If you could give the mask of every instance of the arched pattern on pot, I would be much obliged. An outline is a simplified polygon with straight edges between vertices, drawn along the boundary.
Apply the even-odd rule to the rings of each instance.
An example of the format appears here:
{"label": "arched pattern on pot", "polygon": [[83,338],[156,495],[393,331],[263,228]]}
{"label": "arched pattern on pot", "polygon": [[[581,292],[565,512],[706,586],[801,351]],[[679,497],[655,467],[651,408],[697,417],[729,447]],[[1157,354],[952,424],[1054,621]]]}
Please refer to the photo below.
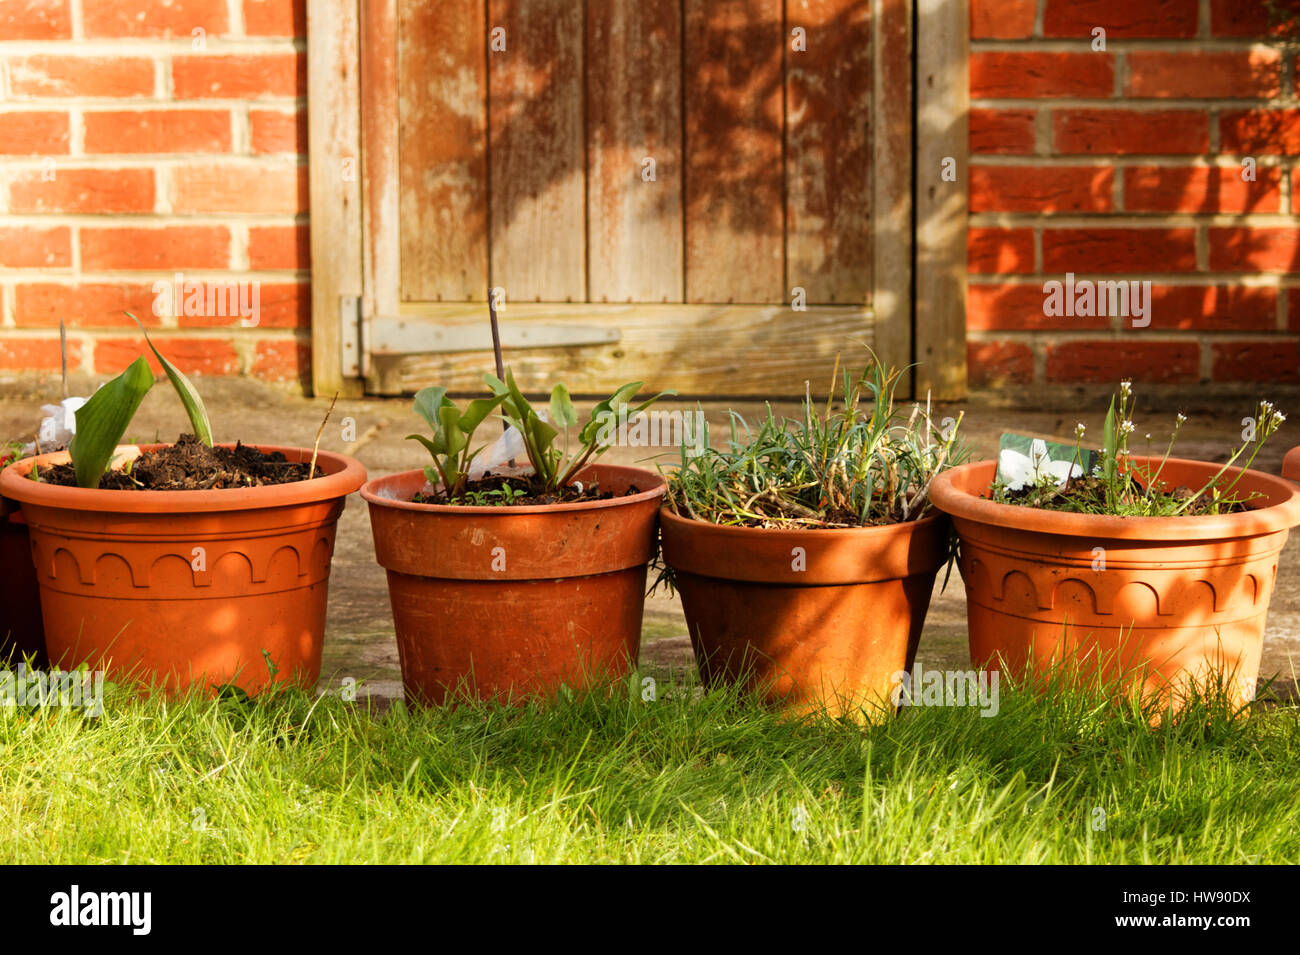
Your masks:
{"label": "arched pattern on pot", "polygon": [[279,538],[273,551],[266,548],[223,549],[228,542],[197,537],[186,541],[107,541],[31,536],[32,558],[42,584],[63,592],[75,593],[95,589],[124,596],[146,597],[153,590],[172,588],[211,590],[209,596],[236,596],[327,580],[333,551],[331,535],[312,528]]}
{"label": "arched pattern on pot", "polygon": [[[1058,580],[1050,595],[1048,609],[1057,609],[1063,605],[1067,606],[1084,604],[1092,614],[1098,614],[1102,612],[1098,605],[1098,594],[1091,584],[1077,577],[1066,577]],[[1072,595],[1076,598],[1071,600]]]}

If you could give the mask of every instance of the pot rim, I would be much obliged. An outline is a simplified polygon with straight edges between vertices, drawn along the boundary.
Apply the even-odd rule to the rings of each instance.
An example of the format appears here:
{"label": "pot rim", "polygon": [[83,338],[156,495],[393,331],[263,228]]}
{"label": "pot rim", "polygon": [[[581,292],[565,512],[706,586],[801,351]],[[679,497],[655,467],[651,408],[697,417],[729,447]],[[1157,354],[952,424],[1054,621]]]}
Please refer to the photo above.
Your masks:
{"label": "pot rim", "polygon": [[425,480],[423,469],[411,469],[367,480],[360,490],[360,497],[369,504],[424,513],[472,516],[499,516],[560,513],[572,511],[583,511],[638,504],[661,497],[667,492],[667,481],[663,476],[647,469],[626,465],[594,463],[586,465],[579,473],[579,477],[594,468],[628,470],[652,476],[657,482],[656,486],[634,495],[594,501],[584,501],[555,504],[512,506],[463,506],[421,503],[378,495],[377,489],[386,482],[397,482],[414,474]]}
{"label": "pot rim", "polygon": [[[1256,484],[1263,484],[1273,503],[1239,513],[1207,516],[1129,517],[1076,513],[999,503],[954,486],[957,478],[985,471],[990,484],[996,471],[997,459],[987,459],[942,471],[935,479],[929,492],[932,504],[956,519],[1026,531],[1066,536],[1116,539],[1179,540],[1201,540],[1245,537],[1284,531],[1300,523],[1300,486],[1261,471],[1230,467],[1224,474],[1232,475],[1243,472]],[[1191,459],[1169,457],[1167,463],[1204,469],[1208,479],[1223,465]],[[1161,457],[1133,456],[1132,461],[1143,464],[1160,462]]]}
{"label": "pot rim", "polygon": [[739,539],[759,534],[772,538],[783,534],[803,536],[812,533],[833,533],[838,537],[857,537],[864,540],[874,537],[884,537],[946,518],[947,514],[933,506],[930,513],[916,520],[864,527],[830,528],[767,528],[719,524],[698,518],[685,517],[676,513],[667,505],[663,505],[660,510],[661,520],[684,528],[700,529],[700,533],[710,533],[702,528],[711,528],[711,532]]}
{"label": "pot rim", "polygon": [[1300,445],[1290,449],[1284,457],[1281,469],[1281,474],[1284,479],[1295,481],[1300,481]]}
{"label": "pot rim", "polygon": [[[100,511],[110,513],[189,513],[249,510],[306,504],[345,496],[358,489],[366,481],[366,472],[360,462],[349,456],[323,450],[317,453],[317,466],[335,465],[336,469],[322,477],[286,484],[224,489],[164,491],[160,490],[130,491],[92,489],[54,485],[29,480],[26,475],[38,465],[70,463],[70,455],[66,450],[26,458],[8,465],[0,474],[0,494],[23,504],[80,511]],[[312,449],[259,443],[244,443],[244,447],[254,447],[264,452],[281,452],[290,461],[305,463],[311,461]],[[133,444],[143,452],[171,446],[167,443]],[[218,442],[217,447],[234,448],[236,443]]]}

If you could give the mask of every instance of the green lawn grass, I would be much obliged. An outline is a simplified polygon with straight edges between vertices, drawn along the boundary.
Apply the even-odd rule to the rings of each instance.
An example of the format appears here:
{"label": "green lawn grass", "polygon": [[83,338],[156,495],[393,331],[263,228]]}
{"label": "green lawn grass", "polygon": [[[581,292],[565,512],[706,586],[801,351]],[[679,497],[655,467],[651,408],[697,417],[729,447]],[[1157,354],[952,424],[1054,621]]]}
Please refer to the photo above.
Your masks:
{"label": "green lawn grass", "polygon": [[290,692],[252,702],[225,699],[141,700],[110,686],[101,717],[55,708],[0,708],[0,861],[36,863],[528,862],[1233,863],[1300,861],[1300,712],[1273,706],[1232,720],[1220,707],[1194,707],[1177,723],[1153,730],[1135,710],[1076,693],[1003,691],[997,716],[981,717],[977,708],[912,708],[878,726],[786,720],[731,692],[710,693],[661,679],[657,701],[643,702],[637,683],[524,708],[487,705],[418,709],[397,705],[379,716],[339,699]]}

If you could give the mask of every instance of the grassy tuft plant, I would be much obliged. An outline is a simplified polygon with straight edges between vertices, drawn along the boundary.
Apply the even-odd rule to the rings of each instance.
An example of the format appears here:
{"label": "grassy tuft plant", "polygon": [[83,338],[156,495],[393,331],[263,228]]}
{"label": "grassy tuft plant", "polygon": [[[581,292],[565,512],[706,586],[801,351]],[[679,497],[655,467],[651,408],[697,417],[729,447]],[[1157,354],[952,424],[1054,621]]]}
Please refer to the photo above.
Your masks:
{"label": "grassy tuft plant", "polygon": [[827,528],[881,525],[915,520],[927,513],[929,485],[941,470],[959,463],[969,452],[957,443],[961,416],[945,428],[934,423],[929,402],[914,405],[906,418],[894,403],[901,370],[887,371],[874,359],[856,379],[845,369],[840,382],[841,409],[834,409],[834,388],[820,413],[808,392],[800,419],[778,419],[769,405],[766,418],[753,432],[739,415],[732,411],[730,442],[725,450],[706,446],[702,453],[688,455],[684,444],[680,467],[668,475],[668,501],[679,515],[714,523],[775,528]]}

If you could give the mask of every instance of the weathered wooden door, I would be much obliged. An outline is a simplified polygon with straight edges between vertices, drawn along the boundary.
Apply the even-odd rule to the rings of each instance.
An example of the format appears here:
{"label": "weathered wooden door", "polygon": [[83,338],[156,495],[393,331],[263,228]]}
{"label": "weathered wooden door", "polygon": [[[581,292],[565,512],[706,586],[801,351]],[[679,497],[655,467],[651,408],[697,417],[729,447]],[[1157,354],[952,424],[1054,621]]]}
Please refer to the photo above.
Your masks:
{"label": "weathered wooden door", "polygon": [[310,23],[313,279],[315,368],[318,390],[352,382],[380,395],[410,392],[430,383],[476,391],[490,365],[487,299],[498,300],[508,361],[526,390],[563,380],[574,393],[603,393],[629,379],[691,395],[774,396],[803,394],[805,380],[825,388],[837,355],[856,365],[866,344],[895,364],[911,361],[912,131],[910,1],[889,0],[360,0],[355,24],[346,10],[313,10]]}

